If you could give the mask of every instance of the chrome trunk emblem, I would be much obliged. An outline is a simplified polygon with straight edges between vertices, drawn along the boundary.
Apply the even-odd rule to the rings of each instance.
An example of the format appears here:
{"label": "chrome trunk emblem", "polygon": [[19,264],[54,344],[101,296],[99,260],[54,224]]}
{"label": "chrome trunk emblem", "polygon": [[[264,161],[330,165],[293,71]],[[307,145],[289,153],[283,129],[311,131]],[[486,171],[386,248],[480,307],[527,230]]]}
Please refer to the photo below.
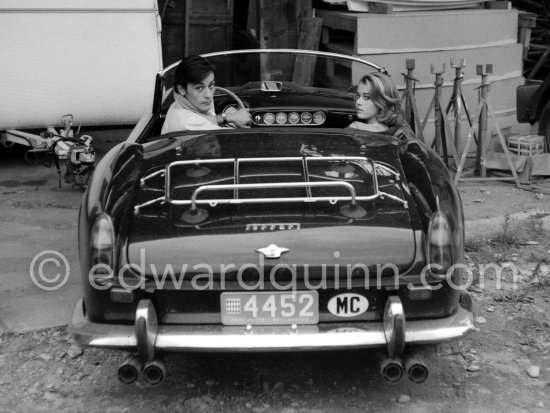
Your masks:
{"label": "chrome trunk emblem", "polygon": [[278,246],[274,244],[270,244],[269,246],[262,248],[257,249],[256,251],[262,254],[267,258],[270,259],[278,258],[282,255],[281,254],[289,251],[289,249],[284,247],[278,247]]}

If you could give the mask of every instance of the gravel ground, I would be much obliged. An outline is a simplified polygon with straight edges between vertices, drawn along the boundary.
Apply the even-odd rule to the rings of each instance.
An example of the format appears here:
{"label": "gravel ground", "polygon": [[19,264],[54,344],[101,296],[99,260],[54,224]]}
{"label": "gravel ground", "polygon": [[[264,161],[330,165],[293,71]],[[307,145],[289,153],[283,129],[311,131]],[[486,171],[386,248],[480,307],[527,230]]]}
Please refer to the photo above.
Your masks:
{"label": "gravel ground", "polygon": [[[21,334],[5,332],[0,336],[0,407],[1,412],[208,412],[277,412],[292,413],[303,412],[426,411],[517,412],[548,411],[550,404],[550,231],[536,219],[521,229],[508,227],[492,240],[470,240],[467,245],[468,260],[476,282],[469,288],[474,300],[477,329],[466,340],[421,350],[430,368],[430,378],[419,386],[407,381],[392,386],[383,382],[378,372],[378,354],[358,351],[326,353],[277,354],[178,354],[165,357],[169,377],[159,386],[123,385],[115,377],[116,369],[128,354],[88,348],[82,349],[75,345],[65,326]],[[480,278],[478,265],[512,263],[518,268],[517,282],[513,284],[511,272],[505,270],[500,288],[491,272]]]}

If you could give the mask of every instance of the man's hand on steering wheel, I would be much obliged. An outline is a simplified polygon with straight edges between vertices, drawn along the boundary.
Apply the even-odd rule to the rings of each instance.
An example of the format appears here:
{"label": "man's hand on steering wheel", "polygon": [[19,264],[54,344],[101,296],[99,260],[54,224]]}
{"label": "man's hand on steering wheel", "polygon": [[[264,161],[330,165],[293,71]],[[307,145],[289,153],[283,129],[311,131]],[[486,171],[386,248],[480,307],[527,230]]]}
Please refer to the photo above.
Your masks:
{"label": "man's hand on steering wheel", "polygon": [[227,113],[226,118],[228,123],[232,123],[240,128],[245,128],[250,127],[249,125],[251,121],[251,116],[248,109],[240,109],[236,111],[228,114]]}
{"label": "man's hand on steering wheel", "polygon": [[242,128],[251,127],[247,125],[251,124],[251,116],[248,110],[240,98],[236,94],[229,90],[219,86],[216,86],[216,89],[221,92],[225,93],[232,97],[237,103],[239,109],[234,112],[223,115],[221,116],[225,116],[225,123],[229,124],[229,127],[233,125]]}

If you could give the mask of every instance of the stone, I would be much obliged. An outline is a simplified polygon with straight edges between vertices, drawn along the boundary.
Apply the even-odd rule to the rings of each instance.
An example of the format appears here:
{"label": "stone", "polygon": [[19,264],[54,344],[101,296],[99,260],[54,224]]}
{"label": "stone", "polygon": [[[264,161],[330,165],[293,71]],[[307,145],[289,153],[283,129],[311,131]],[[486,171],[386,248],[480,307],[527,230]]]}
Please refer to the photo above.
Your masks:
{"label": "stone", "polygon": [[38,359],[39,358],[45,361],[49,361],[52,360],[53,356],[49,354],[43,353],[42,353],[38,355]]}
{"label": "stone", "polygon": [[403,394],[399,396],[398,401],[400,403],[408,403],[411,399],[411,397],[409,395]]}
{"label": "stone", "polygon": [[77,357],[78,357],[83,354],[83,350],[78,346],[73,344],[73,346],[72,344],[67,352],[67,354],[71,359],[75,359]]}
{"label": "stone", "polygon": [[481,370],[481,369],[478,365],[472,364],[467,367],[467,371],[472,372],[476,372]]}
{"label": "stone", "polygon": [[484,324],[486,323],[486,319],[482,316],[480,316],[476,318],[476,323],[480,324]]}
{"label": "stone", "polygon": [[57,399],[57,395],[55,393],[48,391],[43,394],[43,398],[46,400],[55,400]]}
{"label": "stone", "polygon": [[540,374],[540,368],[537,366],[531,366],[527,369],[527,373],[530,377],[534,378],[538,378]]}

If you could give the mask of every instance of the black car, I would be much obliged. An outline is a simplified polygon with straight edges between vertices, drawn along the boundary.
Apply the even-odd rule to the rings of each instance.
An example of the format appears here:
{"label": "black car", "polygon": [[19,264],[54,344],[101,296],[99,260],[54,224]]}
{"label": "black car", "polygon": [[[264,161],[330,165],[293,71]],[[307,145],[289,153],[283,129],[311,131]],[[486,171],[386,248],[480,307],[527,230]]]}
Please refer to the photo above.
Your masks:
{"label": "black car", "polygon": [[425,381],[429,371],[423,362],[403,357],[405,348],[459,339],[474,329],[471,301],[464,289],[464,220],[460,198],[449,172],[438,155],[420,142],[347,128],[355,116],[353,85],[367,72],[385,70],[379,66],[353,57],[329,53],[291,50],[243,50],[204,55],[216,66],[216,83],[222,87],[214,99],[217,113],[230,111],[241,105],[251,110],[252,128],[178,132],[160,135],[164,117],[172,100],[174,64],[158,74],[152,112],[144,115],[128,138],[108,152],[98,164],[83,199],[79,221],[79,249],[84,295],[75,307],[70,326],[75,342],[88,346],[130,351],[136,354],[117,369],[122,382],[160,383],[166,373],[161,353],[203,351],[258,352],[386,348],[387,354],[381,365],[383,377],[393,384],[407,375],[415,382]]}

